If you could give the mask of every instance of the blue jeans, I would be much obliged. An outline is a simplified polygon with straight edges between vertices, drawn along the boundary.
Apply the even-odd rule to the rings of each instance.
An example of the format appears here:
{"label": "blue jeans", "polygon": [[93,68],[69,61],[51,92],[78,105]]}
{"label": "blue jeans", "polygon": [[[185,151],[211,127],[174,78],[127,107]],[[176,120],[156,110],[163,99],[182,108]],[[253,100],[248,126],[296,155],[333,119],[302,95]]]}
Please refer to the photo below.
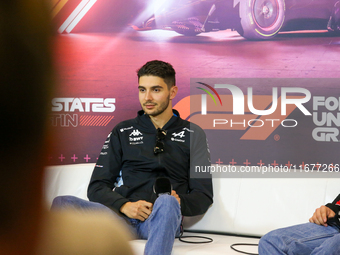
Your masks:
{"label": "blue jeans", "polygon": [[179,236],[180,232],[181,218],[182,218],[179,204],[175,197],[168,195],[161,195],[155,201],[152,212],[144,222],[136,219],[132,219],[118,214],[113,211],[102,204],[88,201],[71,196],[59,196],[54,199],[52,205],[51,210],[66,208],[73,208],[86,211],[93,210],[104,210],[114,214],[126,225],[130,232],[140,239],[146,239],[148,240],[146,244],[144,254],[147,255],[153,255],[157,254],[162,255],[170,255],[171,253],[175,237]]}
{"label": "blue jeans", "polygon": [[259,244],[259,254],[262,255],[286,254],[305,255],[309,254],[318,255],[331,255],[340,254],[340,234],[338,228],[330,226],[326,227],[311,223],[308,223],[275,230],[268,233],[261,238]]}

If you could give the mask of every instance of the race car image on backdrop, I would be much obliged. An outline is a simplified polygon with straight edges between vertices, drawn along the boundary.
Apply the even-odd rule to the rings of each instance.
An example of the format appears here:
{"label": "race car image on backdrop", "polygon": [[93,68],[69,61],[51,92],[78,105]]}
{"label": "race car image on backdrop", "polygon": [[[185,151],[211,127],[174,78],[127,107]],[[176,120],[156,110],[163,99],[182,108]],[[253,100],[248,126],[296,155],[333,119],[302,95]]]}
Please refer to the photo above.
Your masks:
{"label": "race car image on backdrop", "polygon": [[159,29],[176,31],[177,33],[189,36],[193,36],[201,33],[228,29],[235,30],[243,37],[250,40],[258,40],[271,39],[278,33],[282,31],[313,30],[327,30],[333,33],[338,33],[340,24],[340,1],[332,0],[183,0],[158,0],[150,5],[154,7],[146,11],[143,20],[139,20],[140,23],[132,26],[135,30],[140,31]]}

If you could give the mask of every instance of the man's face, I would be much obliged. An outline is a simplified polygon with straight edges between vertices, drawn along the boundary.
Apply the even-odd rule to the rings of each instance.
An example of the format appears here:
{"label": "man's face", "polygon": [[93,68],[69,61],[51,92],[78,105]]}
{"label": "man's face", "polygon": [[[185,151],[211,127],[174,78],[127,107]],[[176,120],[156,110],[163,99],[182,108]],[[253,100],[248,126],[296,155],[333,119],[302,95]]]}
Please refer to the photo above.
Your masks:
{"label": "man's face", "polygon": [[163,113],[169,106],[170,99],[172,99],[172,89],[169,90],[167,85],[162,78],[155,76],[143,76],[139,78],[139,100],[143,109],[145,113],[151,116],[157,116]]}

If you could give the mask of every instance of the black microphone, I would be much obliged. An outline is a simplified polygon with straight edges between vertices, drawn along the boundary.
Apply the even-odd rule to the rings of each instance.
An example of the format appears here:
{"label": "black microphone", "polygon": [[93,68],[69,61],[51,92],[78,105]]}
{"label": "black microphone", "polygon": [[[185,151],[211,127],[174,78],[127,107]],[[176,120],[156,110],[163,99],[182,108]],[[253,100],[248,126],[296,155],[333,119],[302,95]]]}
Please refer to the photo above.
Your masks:
{"label": "black microphone", "polygon": [[172,187],[172,185],[169,179],[165,177],[158,177],[155,181],[153,188],[154,192],[158,198],[161,195],[166,194],[171,195]]}
{"label": "black microphone", "polygon": [[326,225],[333,226],[339,228],[340,228],[340,215],[335,215],[334,217],[330,218],[328,218],[326,223],[328,224]]}

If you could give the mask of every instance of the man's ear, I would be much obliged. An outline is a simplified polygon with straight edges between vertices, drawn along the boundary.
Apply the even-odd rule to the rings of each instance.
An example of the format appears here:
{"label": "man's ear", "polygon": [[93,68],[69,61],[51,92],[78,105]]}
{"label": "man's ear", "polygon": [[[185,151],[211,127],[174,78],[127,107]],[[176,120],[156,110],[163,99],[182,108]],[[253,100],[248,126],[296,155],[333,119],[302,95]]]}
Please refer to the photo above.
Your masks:
{"label": "man's ear", "polygon": [[172,86],[170,90],[170,99],[172,100],[176,95],[178,91],[178,87],[176,86]]}

